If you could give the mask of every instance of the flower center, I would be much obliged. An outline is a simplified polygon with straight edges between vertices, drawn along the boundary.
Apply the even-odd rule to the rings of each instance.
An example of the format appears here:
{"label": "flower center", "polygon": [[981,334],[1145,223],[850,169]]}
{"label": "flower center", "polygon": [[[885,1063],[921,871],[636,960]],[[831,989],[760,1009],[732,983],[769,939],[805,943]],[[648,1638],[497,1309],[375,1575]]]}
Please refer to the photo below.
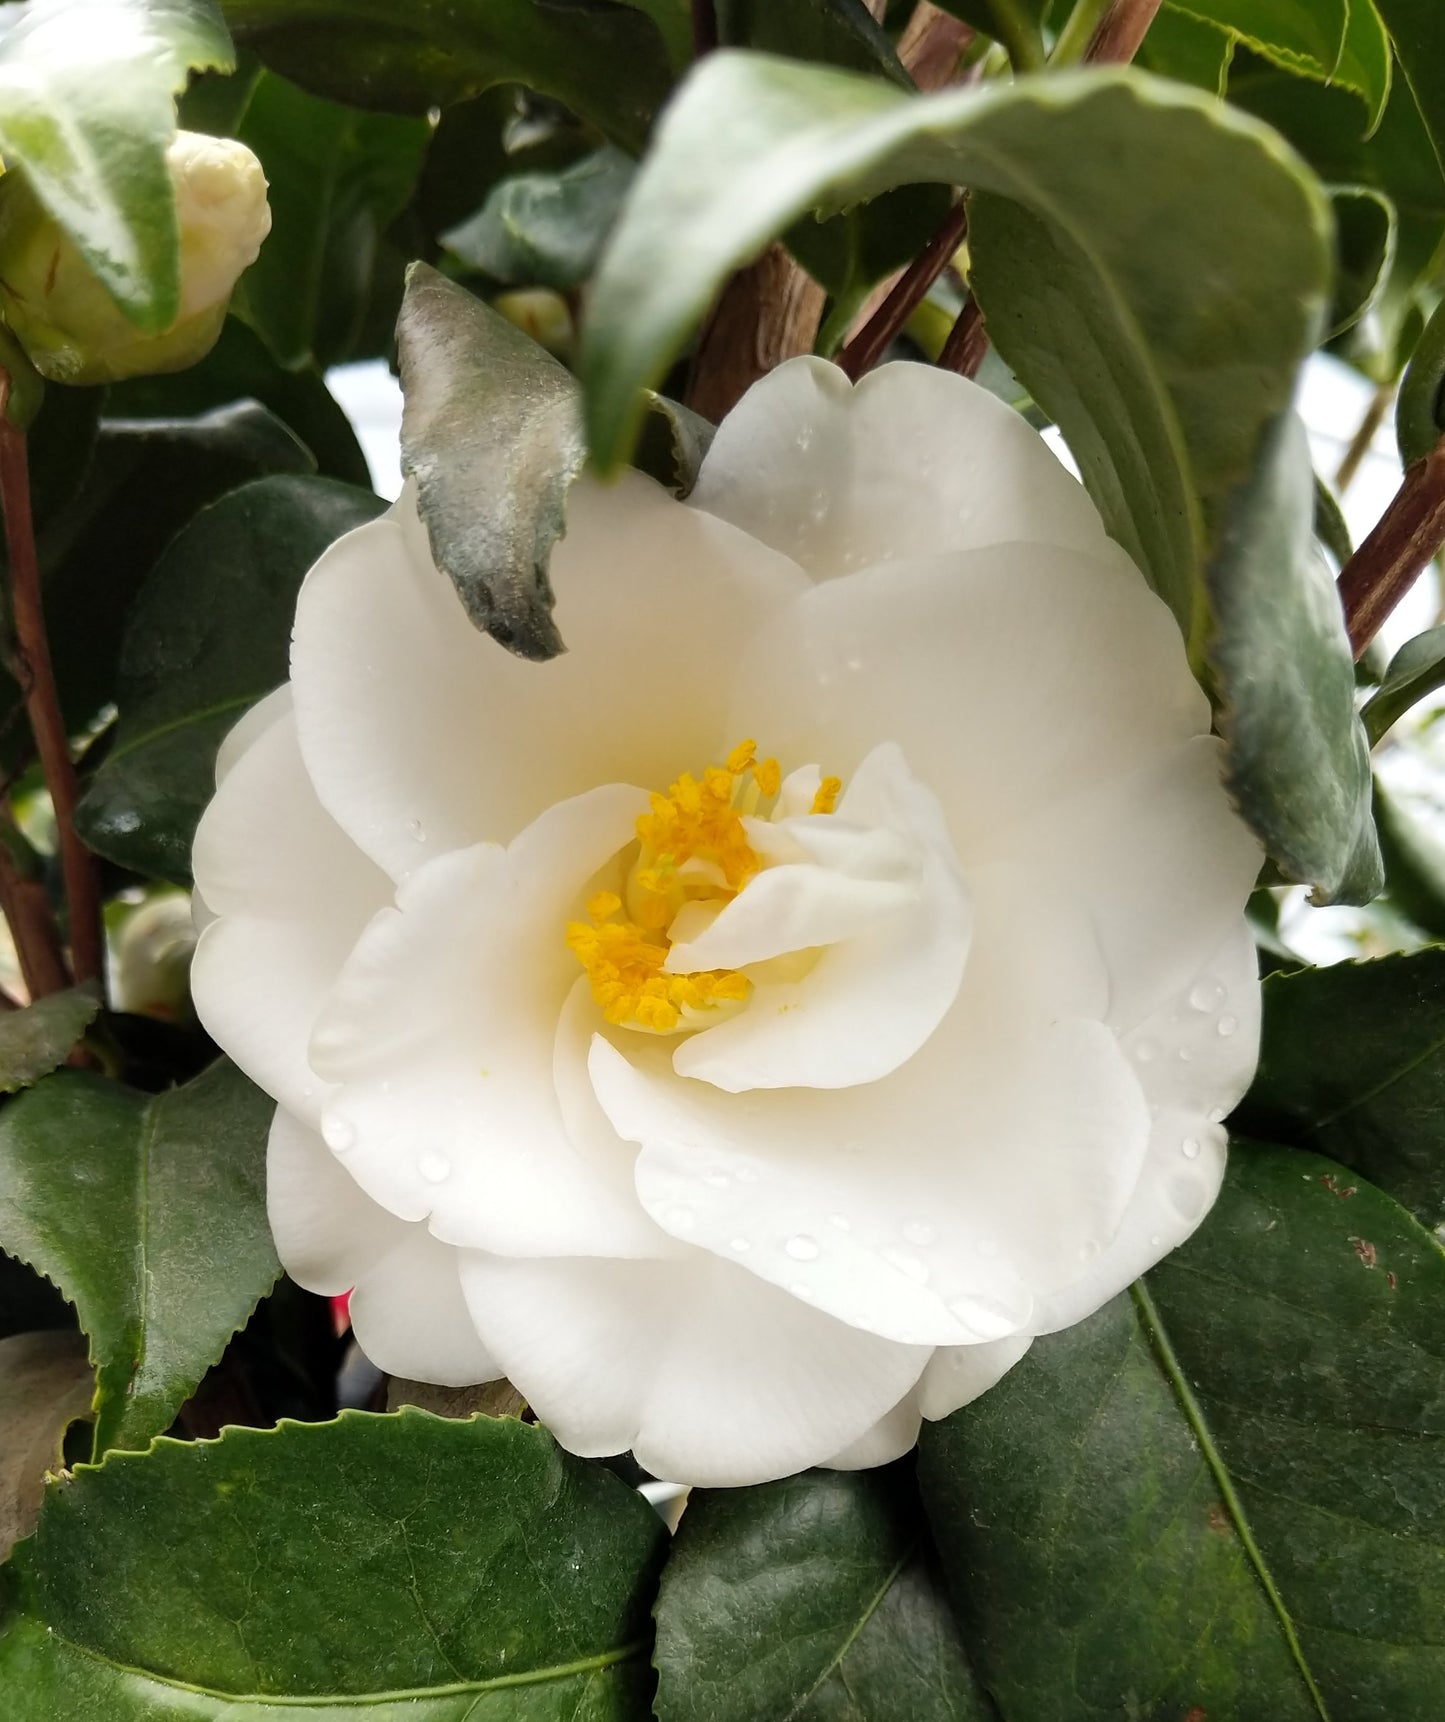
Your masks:
{"label": "flower center", "polygon": [[[751,985],[743,973],[724,969],[673,974],[663,971],[674,936],[693,937],[740,893],[764,865],[749,842],[744,820],[780,792],[781,772],[776,759],[756,759],[756,743],[748,739],[731,751],[723,765],[707,767],[698,779],[686,772],[662,794],[654,793],[636,825],[638,853],[627,872],[622,892],[599,891],[587,904],[588,921],[568,924],[566,942],[586,972],[593,997],[608,1022],[658,1034],[703,1027],[742,1007]],[[812,802],[811,813],[832,813],[841,785],[839,778],[824,778]]]}

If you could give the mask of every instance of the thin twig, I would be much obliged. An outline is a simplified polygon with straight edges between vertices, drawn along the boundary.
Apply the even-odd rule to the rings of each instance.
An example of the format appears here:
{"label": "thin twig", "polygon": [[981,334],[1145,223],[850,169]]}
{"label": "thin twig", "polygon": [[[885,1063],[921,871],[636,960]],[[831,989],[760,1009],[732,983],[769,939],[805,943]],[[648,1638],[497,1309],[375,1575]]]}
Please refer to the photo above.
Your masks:
{"label": "thin twig", "polygon": [[738,271],[728,282],[702,331],[691,366],[685,402],[706,418],[718,423],[753,383],[789,358],[813,352],[825,302],[825,291],[795,262],[781,244],[774,244],[754,263]]}
{"label": "thin twig", "polygon": [[949,369],[970,380],[976,376],[988,349],[988,339],[981,311],[975,298],[970,296],[955,322],[940,353],[938,363],[940,368]]}
{"label": "thin twig", "polygon": [[25,875],[4,841],[0,837],[0,908],[12,937],[25,987],[32,1000],[66,989],[71,983],[54,918],[42,883]]}
{"label": "thin twig", "polygon": [[1373,392],[1364,414],[1334,476],[1334,489],[1342,497],[1355,477],[1383,421],[1395,394],[1394,384],[1381,383]]}
{"label": "thin twig", "polygon": [[1133,60],[1163,0],[1114,0],[1094,35],[1084,56],[1086,62],[1098,64],[1125,64]]}
{"label": "thin twig", "polygon": [[691,0],[691,15],[694,58],[699,59],[719,46],[719,37],[716,13],[715,0]]}
{"label": "thin twig", "polygon": [[16,669],[56,819],[59,849],[69,915],[72,964],[76,980],[100,980],[103,969],[103,940],[100,899],[93,857],[79,840],[74,821],[78,785],[55,681],[45,624],[31,510],[26,436],[6,416],[10,387],[10,378],[0,371],[0,507],[3,511],[16,651]]}
{"label": "thin twig", "polygon": [[[898,40],[897,48],[899,59],[920,90],[929,91],[965,81],[961,64],[963,53],[975,36],[971,26],[942,11],[929,0],[920,0]],[[974,67],[968,70],[976,78],[979,68]]]}
{"label": "thin twig", "polygon": [[924,249],[895,284],[879,308],[837,356],[838,365],[851,380],[856,381],[871,368],[903,328],[940,273],[963,242],[967,229],[967,201],[960,197]]}
{"label": "thin twig", "polygon": [[1443,436],[1431,451],[1407,469],[1400,489],[1371,533],[1361,543],[1340,574],[1338,589],[1355,658],[1359,658],[1370,645],[1383,623],[1445,543],[1445,440]]}

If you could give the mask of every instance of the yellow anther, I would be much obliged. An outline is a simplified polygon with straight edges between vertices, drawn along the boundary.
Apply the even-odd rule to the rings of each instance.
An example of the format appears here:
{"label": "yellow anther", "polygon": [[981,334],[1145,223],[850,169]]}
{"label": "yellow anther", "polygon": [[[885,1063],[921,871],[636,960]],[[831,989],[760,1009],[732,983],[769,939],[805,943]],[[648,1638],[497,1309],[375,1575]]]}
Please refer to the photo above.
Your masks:
{"label": "yellow anther", "polygon": [[[728,969],[665,974],[673,920],[687,904],[705,903],[724,908],[758,873],[762,863],[748,840],[744,819],[762,798],[779,794],[782,773],[777,759],[756,760],[756,742],[747,739],[729,753],[723,766],[706,767],[698,778],[685,772],[664,792],[649,796],[649,811],[637,819],[638,854],[622,895],[600,890],[587,903],[589,923],[573,922],[567,928],[567,943],[587,975],[593,997],[608,1022],[660,1034],[705,1026],[708,1018],[746,1001],[752,986],[746,975]],[[842,785],[838,777],[825,778],[813,802],[812,812],[832,812]]]}

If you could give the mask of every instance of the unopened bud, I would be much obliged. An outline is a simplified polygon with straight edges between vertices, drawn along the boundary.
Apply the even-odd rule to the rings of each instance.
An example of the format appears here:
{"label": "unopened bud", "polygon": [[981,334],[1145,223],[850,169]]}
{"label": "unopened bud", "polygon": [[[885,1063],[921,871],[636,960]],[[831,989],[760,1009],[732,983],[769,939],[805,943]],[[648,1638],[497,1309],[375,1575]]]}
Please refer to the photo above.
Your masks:
{"label": "unopened bud", "polygon": [[254,153],[234,140],[180,131],[166,154],[175,190],[179,240],[179,309],[171,326],[157,334],[146,334],[131,323],[20,175],[0,177],[0,311],[43,377],[78,386],[186,368],[203,358],[218,338],[236,280],[255,258],[271,224],[264,174]]}

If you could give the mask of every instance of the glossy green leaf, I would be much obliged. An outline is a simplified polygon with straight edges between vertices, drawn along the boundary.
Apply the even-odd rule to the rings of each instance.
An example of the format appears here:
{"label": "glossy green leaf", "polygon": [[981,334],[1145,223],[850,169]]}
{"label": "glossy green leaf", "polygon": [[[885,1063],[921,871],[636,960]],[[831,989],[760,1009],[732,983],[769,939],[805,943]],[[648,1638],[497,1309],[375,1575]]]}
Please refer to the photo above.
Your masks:
{"label": "glossy green leaf", "polygon": [[1445,61],[1445,14],[1435,0],[1374,0],[1392,39],[1400,65],[1421,112],[1443,172],[1445,168],[1445,84],[1440,73]]}
{"label": "glossy green leaf", "polygon": [[1302,6],[1297,0],[1166,0],[1170,11],[1213,27],[1293,73],[1352,91],[1365,102],[1371,125],[1379,119],[1390,90],[1392,64],[1389,39],[1373,0],[1311,0]]}
{"label": "glossy green leaf", "polygon": [[1216,690],[1218,727],[1227,744],[1226,782],[1232,796],[1287,878],[1315,884],[1317,901],[1368,902],[1384,882],[1371,809],[1372,785],[1368,745],[1355,709],[1353,660],[1332,575],[1314,546],[1315,482],[1303,427],[1287,413],[1265,437],[1256,471],[1231,499],[1222,514],[1220,546],[1204,575],[1212,625],[1206,651]]}
{"label": "glossy green leaf", "polygon": [[1445,625],[1426,630],[1403,645],[1390,661],[1378,688],[1362,710],[1362,716],[1371,744],[1377,743],[1402,716],[1423,698],[1445,685]]}
{"label": "glossy green leaf", "polygon": [[377,264],[383,233],[405,205],[415,184],[430,131],[425,119],[362,112],[311,94],[273,73],[258,79],[236,135],[259,157],[270,185],[271,233],[241,285],[243,312],[282,365],[291,368],[314,362],[324,366],[350,358],[376,289]]}
{"label": "glossy green leaf", "polygon": [[222,8],[239,41],[254,46],[266,64],[315,93],[356,106],[417,114],[471,97],[499,83],[519,83],[566,106],[627,151],[640,152],[653,116],[671,88],[672,70],[663,36],[646,8],[600,0],[411,0],[403,6],[392,0],[221,0]]}
{"label": "glossy green leaf", "polygon": [[553,597],[546,573],[551,550],[564,529],[565,497],[585,458],[576,389],[570,374],[514,325],[424,264],[413,265],[398,327],[399,364],[405,400],[402,434],[403,469],[417,481],[419,507],[437,564],[450,577],[472,621],[521,657],[545,660],[563,648],[551,614]]}
{"label": "glossy green leaf", "polygon": [[[596,279],[581,354],[592,456],[608,470],[623,458],[641,413],[638,390],[660,377],[730,269],[811,207],[829,213],[907,181],[968,182],[974,189],[971,275],[999,351],[1044,410],[1060,424],[1107,521],[1189,629],[1196,623],[1197,576],[1211,546],[1210,512],[1253,466],[1261,428],[1288,403],[1296,367],[1317,334],[1328,279],[1324,200],[1266,133],[1195,93],[1130,72],[1060,74],[1035,82],[906,98],[881,83],[735,51],[709,56],[671,106]],[[1127,205],[1116,196],[1115,162],[1148,159],[1152,171]],[[1169,242],[1137,243],[1140,224],[1159,223]],[[1093,211],[1086,245],[1076,227],[1079,209]],[[1208,278],[1211,291],[1180,293],[1180,283]]]}
{"label": "glossy green leaf", "polygon": [[1440,1693],[1445,1572],[1438,1537],[1445,1492],[1445,1405],[1440,1391],[1445,1252],[1390,1198],[1312,1154],[1239,1142],[1217,1208],[1191,1242],[1087,1322],[1040,1341],[999,1386],[923,1435],[919,1477],[972,1655],[1006,1722],[1089,1722],[1217,1716],[1235,1722],[1312,1722],[1430,1717]]}
{"label": "glossy green leaf", "polygon": [[913,1482],[906,1466],[871,1472],[813,1472],[763,1486],[725,1491],[693,1491],[679,1527],[656,1605],[658,1692],[655,1709],[659,1722],[748,1722],[781,1717],[800,1722],[992,1722],[941,1588]]}
{"label": "glossy green leaf", "polygon": [[16,1541],[30,1534],[40,1510],[46,1473],[60,1468],[66,1432],[73,1423],[89,1418],[94,1382],[83,1337],[79,1333],[48,1330],[0,1338],[0,1559],[5,1559]]}
{"label": "glossy green leaf", "polygon": [[1229,34],[1186,13],[1165,6],[1155,15],[1134,62],[1150,71],[1194,86],[1219,97],[1224,94],[1236,42]]}
{"label": "glossy green leaf", "polygon": [[1445,1222],[1445,950],[1433,948],[1414,953],[1271,976],[1264,984],[1264,1032],[1259,1073],[1240,1114],[1244,1127],[1330,1155],[1391,1193],[1429,1227]]}
{"label": "glossy green leaf", "polygon": [[793,0],[782,6],[774,0],[716,0],[716,17],[719,39],[724,46],[751,48],[778,55],[861,72],[881,74],[904,88],[913,87],[888,37],[862,0]]}
{"label": "glossy green leaf", "polygon": [[1396,409],[1396,434],[1401,461],[1408,466],[1428,455],[1445,434],[1445,300],[1435,309],[1420,335],[1401,382]]}
{"label": "glossy green leaf", "polygon": [[82,986],[55,993],[21,1009],[0,1013],[0,1093],[13,1093],[36,1082],[62,1064],[100,1010],[101,1001],[98,987]]}
{"label": "glossy green leaf", "polygon": [[1391,796],[1377,779],[1375,794],[1375,817],[1385,871],[1385,901],[1431,941],[1445,940],[1445,848],[1434,834],[1410,809]]}
{"label": "glossy green leaf", "polygon": [[351,1413],[330,1424],[230,1430],[215,1444],[160,1443],[150,1454],[119,1454],[49,1490],[36,1535],[15,1558],[16,1616],[0,1643],[0,1686],[22,1714],[49,1722],[201,1722],[274,1722],[314,1713],[339,1722],[639,1722],[648,1715],[649,1606],[666,1535],[647,1503],[606,1470],[564,1455],[542,1429],[511,1419],[446,1420],[412,1410],[388,1417]]}
{"label": "glossy green leaf", "polygon": [[309,449],[319,474],[368,489],[371,483],[367,462],[351,423],[315,367],[282,370],[255,331],[234,315],[227,318],[217,344],[203,361],[183,372],[166,376],[132,379],[107,390],[107,410],[124,419],[149,419],[203,414],[247,400],[255,400],[284,425]]}
{"label": "glossy green leaf", "polygon": [[279,1273],[264,1206],[264,1150],[274,1103],[222,1060],[186,1086],[153,1097],[90,1074],[66,1071],[49,1077],[0,1111],[0,1245],[53,1280],[77,1308],[97,1368],[96,1449],[143,1445],[163,1430]]}
{"label": "glossy green leaf", "polygon": [[638,446],[634,454],[634,464],[680,497],[686,497],[694,487],[703,461],[715,433],[715,426],[683,405],[649,390],[647,412]]}
{"label": "glossy green leaf", "polygon": [[1379,192],[1360,187],[1331,188],[1330,199],[1335,220],[1337,265],[1334,296],[1329,316],[1328,333],[1332,339],[1353,326],[1374,307],[1386,283],[1395,253],[1396,219],[1392,204]]}
{"label": "glossy green leaf", "polygon": [[606,146],[558,172],[523,173],[499,182],[473,217],[440,236],[447,249],[469,268],[511,285],[542,285],[565,293],[581,285],[591,274],[633,177],[634,165],[622,151]]}
{"label": "glossy green leaf", "polygon": [[174,96],[184,87],[190,68],[229,68],[235,60],[214,0],[34,0],[10,22],[0,22],[0,153],[8,169],[21,169],[42,201],[128,316],[146,332],[159,332],[176,318],[179,300],[178,246],[174,196],[164,154],[175,131]]}
{"label": "glossy green leaf", "polygon": [[87,787],[78,812],[79,829],[92,849],[137,872],[188,884],[194,827],[214,792],[215,755],[225,735],[249,706],[285,681],[297,593],[306,571],[335,538],[378,515],[385,505],[370,493],[314,477],[273,477],[242,486],[199,513],[173,541],[141,589],[127,625],[116,690],[119,718],[112,749]]}

